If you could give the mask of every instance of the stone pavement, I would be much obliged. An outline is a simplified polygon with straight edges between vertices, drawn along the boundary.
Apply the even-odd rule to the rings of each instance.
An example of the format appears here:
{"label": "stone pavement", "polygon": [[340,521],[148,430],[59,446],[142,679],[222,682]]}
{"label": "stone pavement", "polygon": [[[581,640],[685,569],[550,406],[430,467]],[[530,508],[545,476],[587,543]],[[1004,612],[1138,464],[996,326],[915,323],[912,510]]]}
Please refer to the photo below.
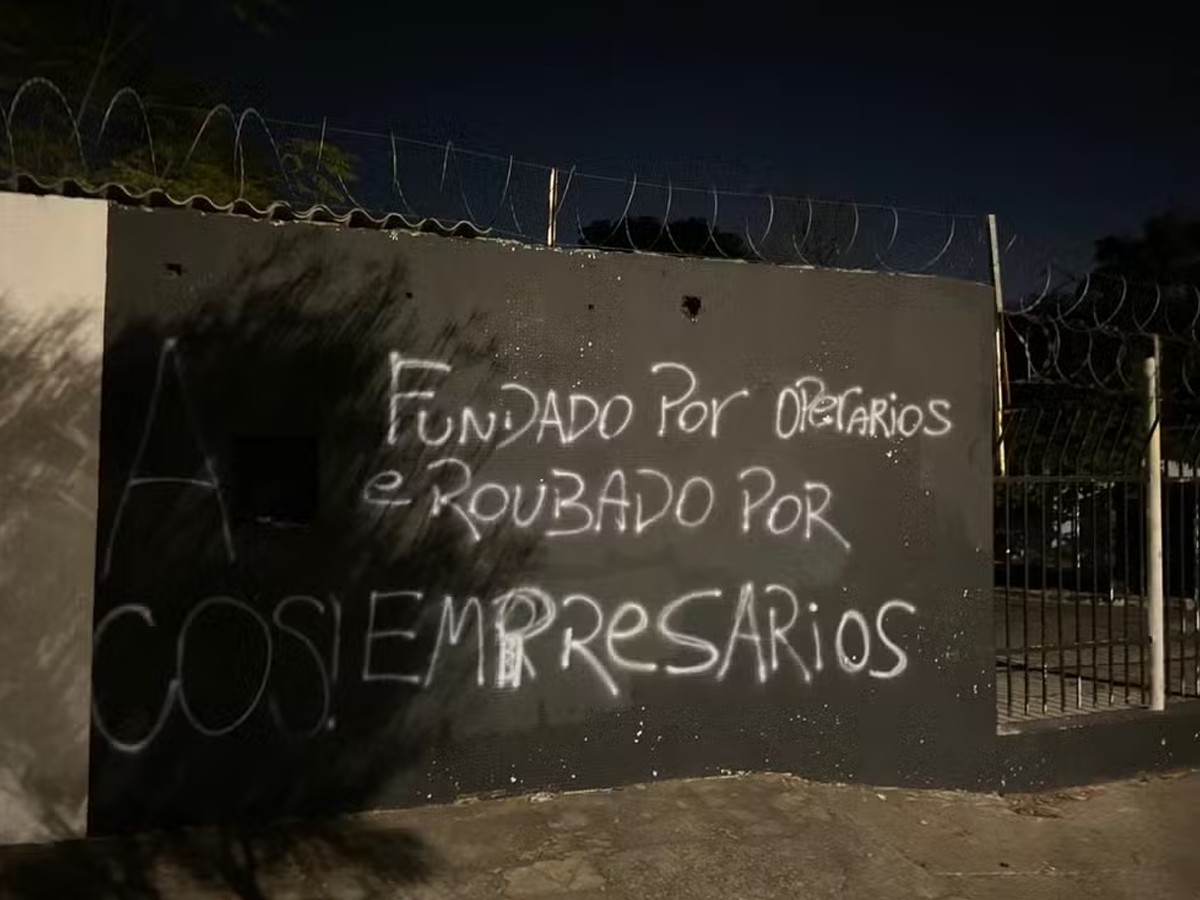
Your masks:
{"label": "stone pavement", "polygon": [[176,834],[9,849],[0,853],[0,897],[13,900],[131,898],[142,900],[241,898],[245,900],[366,900],[370,898],[533,898],[537,900],[589,900],[623,898],[810,900],[835,897],[952,900],[959,898],[1200,898],[1200,774],[1183,773],[1039,795],[1006,796],[819,785],[778,774],[655,783],[608,791],[512,798],[349,817],[321,824],[232,833],[205,829]]}

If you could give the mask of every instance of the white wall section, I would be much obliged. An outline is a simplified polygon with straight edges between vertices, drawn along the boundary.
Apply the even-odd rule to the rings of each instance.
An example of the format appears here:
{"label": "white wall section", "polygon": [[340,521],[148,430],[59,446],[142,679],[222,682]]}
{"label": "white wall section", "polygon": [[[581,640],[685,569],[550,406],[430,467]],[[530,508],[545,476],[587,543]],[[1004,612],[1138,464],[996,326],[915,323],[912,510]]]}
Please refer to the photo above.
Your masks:
{"label": "white wall section", "polygon": [[108,207],[104,201],[0,193],[0,617],[0,844],[46,841],[85,834],[87,822],[91,648],[100,414],[100,389],[107,251]]}

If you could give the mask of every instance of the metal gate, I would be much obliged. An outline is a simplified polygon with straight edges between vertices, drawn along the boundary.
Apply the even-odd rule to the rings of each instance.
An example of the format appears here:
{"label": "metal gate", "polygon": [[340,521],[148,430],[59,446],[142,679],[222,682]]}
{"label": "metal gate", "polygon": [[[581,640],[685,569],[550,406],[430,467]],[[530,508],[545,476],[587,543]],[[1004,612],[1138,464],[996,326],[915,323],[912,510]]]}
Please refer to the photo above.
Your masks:
{"label": "metal gate", "polygon": [[[1000,320],[996,449],[994,623],[996,640],[998,713],[1001,724],[1149,705],[1153,677],[1148,584],[1149,487],[1147,449],[1154,434],[1162,452],[1161,524],[1165,672],[1167,699],[1200,697],[1200,436],[1200,386],[1200,360],[1196,302],[1172,304],[1158,293],[1152,311],[1141,318],[1125,284],[1112,311],[1104,306],[1110,297],[1090,281],[1045,293],[1026,310],[1005,310]],[[1146,357],[1156,358],[1157,403],[1150,402],[1141,368]]]}
{"label": "metal gate", "polygon": [[1144,605],[1145,539],[1145,476],[1140,463],[1145,439],[1138,407],[1128,402],[1102,404],[1060,396],[1054,404],[1039,396],[1005,414],[1002,439],[1006,453],[1006,472],[995,480],[995,621],[998,656],[997,695],[1002,722],[1145,704],[1148,685]]}

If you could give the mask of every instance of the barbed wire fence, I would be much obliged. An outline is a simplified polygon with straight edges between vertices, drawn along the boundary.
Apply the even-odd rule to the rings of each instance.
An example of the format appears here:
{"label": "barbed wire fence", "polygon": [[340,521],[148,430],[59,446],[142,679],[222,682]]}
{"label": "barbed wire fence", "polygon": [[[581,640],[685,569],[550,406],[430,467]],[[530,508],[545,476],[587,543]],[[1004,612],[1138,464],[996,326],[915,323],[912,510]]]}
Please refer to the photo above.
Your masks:
{"label": "barbed wire fence", "polygon": [[1141,396],[1144,386],[1142,371],[1145,359],[1159,352],[1159,381],[1172,413],[1200,402],[1200,289],[1195,285],[1141,280],[1096,269],[1090,255],[1091,248],[1075,248],[1053,253],[1032,253],[1015,237],[1000,250],[1001,267],[1006,281],[1011,280],[1022,287],[1006,290],[1001,326],[1007,367],[1004,380],[1018,396],[1034,397],[1039,389],[1064,388],[1096,395],[1100,403],[1121,396]]}
{"label": "barbed wire fence", "polygon": [[[556,244],[678,255],[946,276],[982,281],[989,277],[988,241],[984,218],[875,204],[724,190],[636,172],[611,177],[566,164],[554,166],[401,135],[270,118],[253,109],[236,111],[224,105],[203,109],[148,102],[131,88],[119,91],[84,121],[78,121],[66,96],[50,81],[31,78],[0,109],[0,182],[29,189],[122,193],[136,201],[189,203],[262,215],[295,216],[492,236],[544,244],[552,234]],[[552,176],[557,187],[553,204],[548,196]]]}
{"label": "barbed wire fence", "polygon": [[[200,108],[147,101],[133,88],[123,88],[80,121],[63,90],[45,78],[31,78],[0,102],[0,185],[13,189],[111,196],[130,202],[188,204],[215,210],[504,238],[531,243],[773,263],[926,275],[992,282],[990,238],[985,217],[910,209],[899,206],[738,191],[675,182],[661,173],[613,176],[557,166],[384,132],[270,118],[253,109]],[[1157,334],[1163,339],[1163,378],[1171,396],[1200,401],[1200,292],[1196,287],[1136,282],[1093,272],[1092,246],[1048,247],[1022,234],[1006,233],[1001,220],[998,249],[1005,290],[1001,320],[1008,382],[1015,390],[1058,385],[1116,395],[1138,390],[1138,367]]]}

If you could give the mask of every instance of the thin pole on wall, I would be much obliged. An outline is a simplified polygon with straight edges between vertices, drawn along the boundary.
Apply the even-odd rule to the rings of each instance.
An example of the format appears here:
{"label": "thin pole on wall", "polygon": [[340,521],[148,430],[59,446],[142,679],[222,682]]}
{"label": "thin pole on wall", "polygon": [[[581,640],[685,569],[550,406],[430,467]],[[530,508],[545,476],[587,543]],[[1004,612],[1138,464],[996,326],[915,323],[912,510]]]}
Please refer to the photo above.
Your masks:
{"label": "thin pole on wall", "polygon": [[1003,332],[1003,294],[1001,277],[997,220],[995,214],[988,214],[987,219],[990,243],[990,251],[996,315],[995,331],[996,401],[995,405],[998,446],[998,457],[999,473],[1002,477],[1006,475],[1006,454],[1003,438],[1003,413],[1006,402],[1006,363]]}
{"label": "thin pole on wall", "polygon": [[556,239],[556,233],[558,194],[557,184],[558,180],[558,171],[556,167],[550,168],[549,185],[548,215],[547,236],[547,246],[555,247]]}
{"label": "thin pole on wall", "polygon": [[1151,710],[1164,711],[1166,703],[1166,684],[1165,661],[1163,555],[1162,489],[1160,362],[1161,358],[1160,338],[1156,334],[1153,338],[1153,354],[1144,360],[1146,400],[1146,421],[1150,433],[1146,452],[1147,479],[1146,526],[1147,585],[1147,614],[1151,656]]}

